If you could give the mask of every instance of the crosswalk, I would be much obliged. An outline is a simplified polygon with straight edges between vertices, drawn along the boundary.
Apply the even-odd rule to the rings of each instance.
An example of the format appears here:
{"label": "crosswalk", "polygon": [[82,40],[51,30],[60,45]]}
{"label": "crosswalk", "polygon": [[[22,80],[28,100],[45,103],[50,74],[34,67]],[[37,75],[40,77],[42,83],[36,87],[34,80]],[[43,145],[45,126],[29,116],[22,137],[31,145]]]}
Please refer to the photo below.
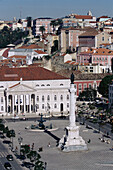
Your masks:
{"label": "crosswalk", "polygon": [[7,152],[0,152],[0,158],[5,157],[10,153]]}

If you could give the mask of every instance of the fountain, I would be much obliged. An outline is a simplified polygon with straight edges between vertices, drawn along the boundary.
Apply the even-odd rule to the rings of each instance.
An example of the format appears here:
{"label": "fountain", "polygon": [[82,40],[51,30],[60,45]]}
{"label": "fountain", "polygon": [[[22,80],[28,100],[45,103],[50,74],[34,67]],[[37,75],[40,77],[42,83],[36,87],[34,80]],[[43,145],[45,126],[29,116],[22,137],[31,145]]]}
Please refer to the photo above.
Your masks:
{"label": "fountain", "polygon": [[48,122],[45,124],[43,123],[47,121],[43,119],[43,114],[39,115],[41,116],[40,119],[41,120],[38,120],[39,123],[35,125],[30,125],[32,126],[28,129],[31,131],[44,131],[46,130],[51,131],[59,129],[57,128],[56,127],[51,124],[53,123],[48,124]]}

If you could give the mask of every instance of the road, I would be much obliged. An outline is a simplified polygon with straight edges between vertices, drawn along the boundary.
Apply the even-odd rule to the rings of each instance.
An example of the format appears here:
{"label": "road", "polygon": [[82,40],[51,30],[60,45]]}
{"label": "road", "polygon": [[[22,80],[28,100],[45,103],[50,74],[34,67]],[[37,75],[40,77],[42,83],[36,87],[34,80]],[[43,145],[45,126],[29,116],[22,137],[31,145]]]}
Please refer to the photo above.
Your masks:
{"label": "road", "polygon": [[[113,138],[113,133],[111,133],[111,125],[108,123],[106,123],[100,126],[100,132],[103,132],[105,135],[108,131],[110,137],[111,137],[112,140]],[[88,125],[99,131],[99,124],[97,123],[93,123],[88,121],[90,120],[85,120],[85,125]],[[78,121],[80,122],[79,118]]]}
{"label": "road", "polygon": [[[2,144],[2,140],[0,140],[0,170],[5,170],[4,163],[7,162],[8,162],[7,158],[5,157],[9,154],[12,154],[8,151],[7,146],[6,148],[4,144]],[[22,170],[21,166],[20,166],[18,162],[17,164],[17,161],[15,159],[15,157],[13,161],[9,161],[10,163],[12,167],[12,170]]]}

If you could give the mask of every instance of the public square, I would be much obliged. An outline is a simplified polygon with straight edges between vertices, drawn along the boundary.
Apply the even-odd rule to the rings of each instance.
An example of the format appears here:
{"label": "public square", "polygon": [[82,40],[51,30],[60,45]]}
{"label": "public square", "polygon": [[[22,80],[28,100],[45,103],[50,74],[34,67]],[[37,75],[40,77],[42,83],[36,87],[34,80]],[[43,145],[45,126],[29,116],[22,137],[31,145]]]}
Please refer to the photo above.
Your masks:
{"label": "public square", "polygon": [[[8,125],[9,129],[14,129],[16,133],[16,137],[14,139],[14,148],[17,146],[19,148],[18,138],[20,135],[23,139],[22,145],[23,144],[30,144],[31,147],[34,142],[34,150],[38,151],[39,147],[43,147],[43,151],[41,153],[40,151],[41,159],[43,162],[47,162],[47,170],[111,170],[113,167],[113,161],[112,159],[113,155],[113,151],[111,151],[111,149],[113,145],[113,142],[110,138],[110,145],[105,142],[100,142],[102,141],[98,138],[101,138],[102,134],[100,133],[95,133],[94,134],[93,129],[86,129],[85,125],[81,125],[80,128],[80,134],[86,142],[88,146],[88,151],[73,152],[65,153],[60,150],[56,147],[57,141],[56,139],[61,138],[65,133],[65,127],[69,125],[69,120],[63,120],[59,119],[57,120],[49,120],[47,121],[59,129],[55,130],[57,131],[51,131],[51,133],[39,132],[33,132],[26,129],[24,128],[33,124],[37,124],[39,122],[30,121],[26,121],[6,122],[7,126]],[[91,142],[89,144],[88,142],[90,138]],[[50,147],[48,147],[48,143],[50,143]],[[77,122],[77,125],[79,125],[79,122]]]}

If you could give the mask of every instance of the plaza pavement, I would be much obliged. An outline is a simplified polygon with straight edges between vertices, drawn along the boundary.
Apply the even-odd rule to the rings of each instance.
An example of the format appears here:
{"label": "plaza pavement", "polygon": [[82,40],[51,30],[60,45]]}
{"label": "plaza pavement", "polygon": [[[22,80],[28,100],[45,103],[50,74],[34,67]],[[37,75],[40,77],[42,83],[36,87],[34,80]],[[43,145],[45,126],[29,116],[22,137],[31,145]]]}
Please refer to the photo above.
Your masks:
{"label": "plaza pavement", "polygon": [[[23,137],[23,144],[28,144],[32,145],[33,142],[34,144],[34,150],[38,151],[39,147],[43,147],[43,151],[41,153],[40,151],[41,159],[43,162],[47,162],[47,170],[112,170],[113,168],[113,151],[110,150],[113,145],[113,141],[111,140],[110,139],[110,144],[104,143],[106,142],[102,142],[98,139],[103,135],[101,134],[95,133],[94,134],[92,129],[86,129],[85,126],[81,125],[80,132],[80,134],[86,142],[88,147],[88,151],[74,152],[65,153],[59,150],[56,146],[56,139],[51,135],[44,132],[32,132],[25,129],[25,127],[32,125],[30,124],[35,124],[38,122],[28,121],[21,121],[16,122],[12,122],[6,123],[8,125],[9,129],[14,129],[16,133],[16,138],[14,138],[14,147],[18,147],[19,149],[18,138],[19,136]],[[60,138],[65,134],[65,127],[69,125],[69,121],[67,120],[62,120],[58,119],[60,120],[52,120],[45,122],[50,124],[51,122],[54,126],[58,127],[58,130],[50,132],[53,134],[57,137]],[[88,139],[92,139],[90,143],[87,143]],[[47,147],[48,143],[50,143],[50,147]]]}

